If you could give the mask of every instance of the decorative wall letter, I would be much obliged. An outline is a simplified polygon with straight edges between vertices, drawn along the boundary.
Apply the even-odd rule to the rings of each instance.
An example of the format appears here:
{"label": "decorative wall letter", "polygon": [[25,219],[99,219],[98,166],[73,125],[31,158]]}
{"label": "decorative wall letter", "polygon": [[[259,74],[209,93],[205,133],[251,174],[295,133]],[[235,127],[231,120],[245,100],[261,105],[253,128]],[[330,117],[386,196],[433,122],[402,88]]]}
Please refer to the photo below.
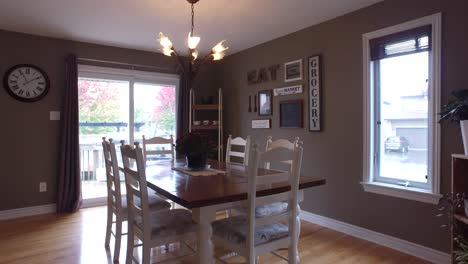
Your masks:
{"label": "decorative wall letter", "polygon": [[320,109],[321,111],[320,102],[320,90],[321,86],[320,73],[320,55],[319,55],[309,57],[309,131],[321,131],[321,124],[320,120],[321,114]]}

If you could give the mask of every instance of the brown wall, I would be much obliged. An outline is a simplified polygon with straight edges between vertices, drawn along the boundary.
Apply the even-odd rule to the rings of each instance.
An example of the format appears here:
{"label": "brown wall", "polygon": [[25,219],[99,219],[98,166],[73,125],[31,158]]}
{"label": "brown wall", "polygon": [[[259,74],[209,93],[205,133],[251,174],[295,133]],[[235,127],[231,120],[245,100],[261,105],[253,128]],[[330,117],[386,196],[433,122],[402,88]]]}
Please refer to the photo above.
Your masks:
{"label": "brown wall", "polygon": [[[364,192],[360,182],[362,178],[363,112],[362,47],[362,34],[442,11],[443,17],[442,101],[446,102],[450,92],[455,89],[467,88],[468,76],[465,72],[468,67],[468,38],[466,32],[468,3],[463,0],[387,0],[372,6],[358,11],[280,38],[227,57],[219,70],[217,81],[224,90],[225,96],[225,120],[226,134],[241,135],[251,135],[255,141],[263,145],[268,135],[278,138],[293,138],[298,135],[304,142],[305,146],[303,169],[303,174],[320,176],[327,178],[327,185],[306,192],[305,200],[302,205],[303,209],[314,213],[444,251],[448,251],[449,243],[447,231],[439,228],[440,220],[435,218],[436,210],[434,205]],[[307,95],[275,97],[273,109],[273,128],[269,130],[251,130],[249,121],[259,117],[254,113],[248,113],[248,96],[262,90],[288,86],[283,80],[283,63],[301,58],[306,61],[308,56],[322,54],[322,94],[322,132],[308,132]],[[456,126],[444,124],[442,128],[442,151],[441,155],[442,191],[447,193],[450,183],[450,153],[462,153],[461,138]],[[279,129],[279,100],[303,98],[305,103],[304,116],[304,129]],[[280,79],[274,82],[252,85],[247,85],[246,76],[247,71],[281,63]],[[301,83],[307,91],[307,76]]]}
{"label": "brown wall", "polygon": [[[3,88],[3,81],[0,85],[0,134],[3,149],[0,156],[0,211],[17,208],[55,203],[56,196],[61,121],[49,121],[49,110],[62,110],[64,85],[64,59],[68,54],[73,53],[79,57],[118,62],[147,65],[164,68],[163,72],[172,72],[173,66],[172,62],[169,58],[159,54],[69,41],[28,35],[0,30],[0,73],[2,77],[7,70],[14,65],[24,63],[38,65],[48,74],[51,84],[49,93],[44,99],[33,103],[24,103],[11,98]],[[206,81],[200,87],[208,87],[211,83],[209,79],[209,69],[205,69],[199,79]],[[46,181],[48,185],[48,191],[44,193],[39,193],[39,185],[40,181]]]}

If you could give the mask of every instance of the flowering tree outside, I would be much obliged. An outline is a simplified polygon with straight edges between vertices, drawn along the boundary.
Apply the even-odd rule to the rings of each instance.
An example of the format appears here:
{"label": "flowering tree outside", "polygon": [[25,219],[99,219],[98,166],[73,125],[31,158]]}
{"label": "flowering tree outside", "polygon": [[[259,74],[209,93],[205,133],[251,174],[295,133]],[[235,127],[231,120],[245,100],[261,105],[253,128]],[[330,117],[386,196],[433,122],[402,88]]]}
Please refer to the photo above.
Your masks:
{"label": "flowering tree outside", "polygon": [[[78,82],[79,112],[79,121],[82,122],[96,123],[105,122],[121,122],[120,117],[120,108],[119,99],[122,88],[126,86],[126,84],[102,80],[97,81],[97,80],[84,79],[80,78]],[[103,134],[115,131],[116,127],[102,127],[80,126],[80,134],[86,135],[93,134]]]}
{"label": "flowering tree outside", "polygon": [[176,92],[174,87],[161,87],[155,99],[160,103],[154,107],[154,115],[157,126],[158,129],[164,131],[173,131],[174,129],[176,117]]}

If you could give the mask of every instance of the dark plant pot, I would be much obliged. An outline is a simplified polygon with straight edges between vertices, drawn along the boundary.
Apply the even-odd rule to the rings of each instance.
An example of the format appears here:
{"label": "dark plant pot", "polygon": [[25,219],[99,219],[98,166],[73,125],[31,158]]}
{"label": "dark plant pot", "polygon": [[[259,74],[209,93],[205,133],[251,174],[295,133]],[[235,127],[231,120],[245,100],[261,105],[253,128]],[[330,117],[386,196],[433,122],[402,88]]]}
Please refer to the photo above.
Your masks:
{"label": "dark plant pot", "polygon": [[206,154],[204,155],[187,155],[186,157],[187,163],[187,167],[193,170],[201,170],[205,169],[207,162],[207,156]]}

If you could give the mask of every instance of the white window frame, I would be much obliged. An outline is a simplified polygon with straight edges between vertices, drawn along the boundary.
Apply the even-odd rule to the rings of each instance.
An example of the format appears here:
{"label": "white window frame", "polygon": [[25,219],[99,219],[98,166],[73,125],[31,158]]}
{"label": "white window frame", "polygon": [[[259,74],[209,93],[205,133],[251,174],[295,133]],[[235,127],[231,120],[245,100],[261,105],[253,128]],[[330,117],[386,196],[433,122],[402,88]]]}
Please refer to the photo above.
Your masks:
{"label": "white window frame", "polygon": [[[363,180],[361,183],[365,191],[385,195],[428,203],[437,204],[440,197],[440,126],[437,121],[440,110],[441,62],[441,31],[442,17],[441,13],[438,13],[424,17],[397,25],[364,34],[362,38],[363,46],[363,115]],[[429,143],[428,150],[429,154],[428,165],[428,180],[431,181],[431,189],[421,189],[374,181],[374,158],[375,148],[374,137],[376,128],[374,112],[375,106],[374,98],[375,94],[372,85],[372,73],[370,55],[370,41],[373,39],[408,30],[420,27],[427,25],[432,25],[432,50],[429,56],[429,103],[428,126],[428,135]]]}
{"label": "white window frame", "polygon": [[[179,76],[174,74],[169,74],[145,71],[141,71],[124,69],[123,69],[87,65],[78,64],[78,77],[117,80],[129,82],[129,128],[134,126],[134,83],[157,84],[175,86],[176,88],[176,121],[175,128],[177,132],[177,127],[179,115],[178,111],[179,87]],[[134,130],[130,128],[129,142],[134,142]]]}

